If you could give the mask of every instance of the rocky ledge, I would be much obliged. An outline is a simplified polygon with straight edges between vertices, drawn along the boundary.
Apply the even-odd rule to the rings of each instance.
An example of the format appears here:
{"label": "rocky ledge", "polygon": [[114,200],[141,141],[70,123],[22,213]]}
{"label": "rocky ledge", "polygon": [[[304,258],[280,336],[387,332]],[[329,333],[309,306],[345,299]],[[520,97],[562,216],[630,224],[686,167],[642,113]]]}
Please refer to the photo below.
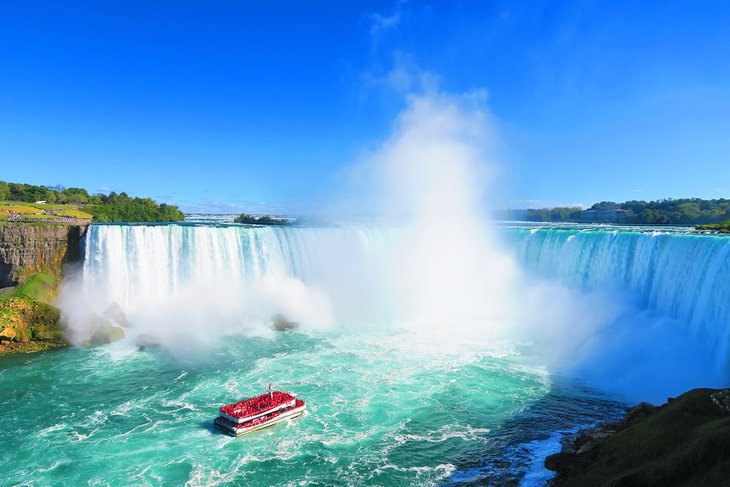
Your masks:
{"label": "rocky ledge", "polygon": [[642,403],[630,409],[622,422],[606,423],[589,430],[583,430],[564,440],[561,452],[548,456],[545,461],[545,467],[558,473],[550,484],[554,486],[702,486],[730,486],[730,389],[694,389],[657,407],[647,403]]}
{"label": "rocky ledge", "polygon": [[60,276],[62,264],[75,261],[81,259],[81,240],[87,229],[87,225],[43,224],[2,224],[0,228],[0,289],[15,286],[22,282],[23,276],[40,271],[56,274]]}

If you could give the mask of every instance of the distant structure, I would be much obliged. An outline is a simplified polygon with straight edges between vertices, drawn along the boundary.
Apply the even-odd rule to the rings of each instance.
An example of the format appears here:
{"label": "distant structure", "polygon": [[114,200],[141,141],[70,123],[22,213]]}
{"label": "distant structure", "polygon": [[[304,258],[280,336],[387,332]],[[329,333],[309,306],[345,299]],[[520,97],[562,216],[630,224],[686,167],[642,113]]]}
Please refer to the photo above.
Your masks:
{"label": "distant structure", "polygon": [[580,221],[583,223],[624,223],[630,214],[630,210],[618,209],[600,209],[598,210],[586,210],[580,213]]}
{"label": "distant structure", "polygon": [[39,200],[41,201],[36,201],[35,204],[47,204],[47,201],[43,200]]}

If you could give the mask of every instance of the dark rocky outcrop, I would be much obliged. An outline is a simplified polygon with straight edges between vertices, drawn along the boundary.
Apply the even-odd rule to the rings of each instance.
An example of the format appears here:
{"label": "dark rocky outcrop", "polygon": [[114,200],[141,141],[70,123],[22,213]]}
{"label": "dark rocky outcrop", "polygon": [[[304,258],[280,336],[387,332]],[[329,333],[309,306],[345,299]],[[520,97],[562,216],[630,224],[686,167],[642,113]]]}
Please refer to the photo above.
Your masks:
{"label": "dark rocky outcrop", "polygon": [[657,407],[647,403],[642,403],[628,410],[625,418],[620,422],[603,424],[595,428],[578,432],[575,436],[565,439],[561,452],[548,456],[545,461],[545,467],[558,473],[551,483],[555,486],[700,486],[730,486],[730,389],[694,389]]}

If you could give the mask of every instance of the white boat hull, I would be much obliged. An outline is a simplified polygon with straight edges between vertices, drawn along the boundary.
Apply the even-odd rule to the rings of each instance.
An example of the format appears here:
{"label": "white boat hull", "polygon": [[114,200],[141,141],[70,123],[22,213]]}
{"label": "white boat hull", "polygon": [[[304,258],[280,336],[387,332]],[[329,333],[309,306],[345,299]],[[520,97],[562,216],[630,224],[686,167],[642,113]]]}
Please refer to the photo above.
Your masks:
{"label": "white boat hull", "polygon": [[255,425],[250,426],[246,428],[226,425],[227,424],[217,421],[215,423],[216,427],[229,434],[235,436],[240,436],[272,426],[283,421],[301,416],[306,409],[306,404],[285,412],[275,417],[268,421]]}

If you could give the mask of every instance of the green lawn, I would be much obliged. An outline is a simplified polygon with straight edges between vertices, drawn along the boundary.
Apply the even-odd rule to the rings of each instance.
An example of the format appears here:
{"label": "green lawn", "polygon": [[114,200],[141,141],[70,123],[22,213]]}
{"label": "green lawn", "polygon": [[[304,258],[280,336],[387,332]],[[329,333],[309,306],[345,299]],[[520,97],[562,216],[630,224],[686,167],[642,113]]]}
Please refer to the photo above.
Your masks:
{"label": "green lawn", "polygon": [[68,218],[91,219],[92,215],[81,210],[78,205],[50,204],[40,204],[20,202],[4,201],[0,201],[0,221],[7,221],[9,217],[15,214],[19,214],[23,219],[39,219],[52,221],[61,218]]}

